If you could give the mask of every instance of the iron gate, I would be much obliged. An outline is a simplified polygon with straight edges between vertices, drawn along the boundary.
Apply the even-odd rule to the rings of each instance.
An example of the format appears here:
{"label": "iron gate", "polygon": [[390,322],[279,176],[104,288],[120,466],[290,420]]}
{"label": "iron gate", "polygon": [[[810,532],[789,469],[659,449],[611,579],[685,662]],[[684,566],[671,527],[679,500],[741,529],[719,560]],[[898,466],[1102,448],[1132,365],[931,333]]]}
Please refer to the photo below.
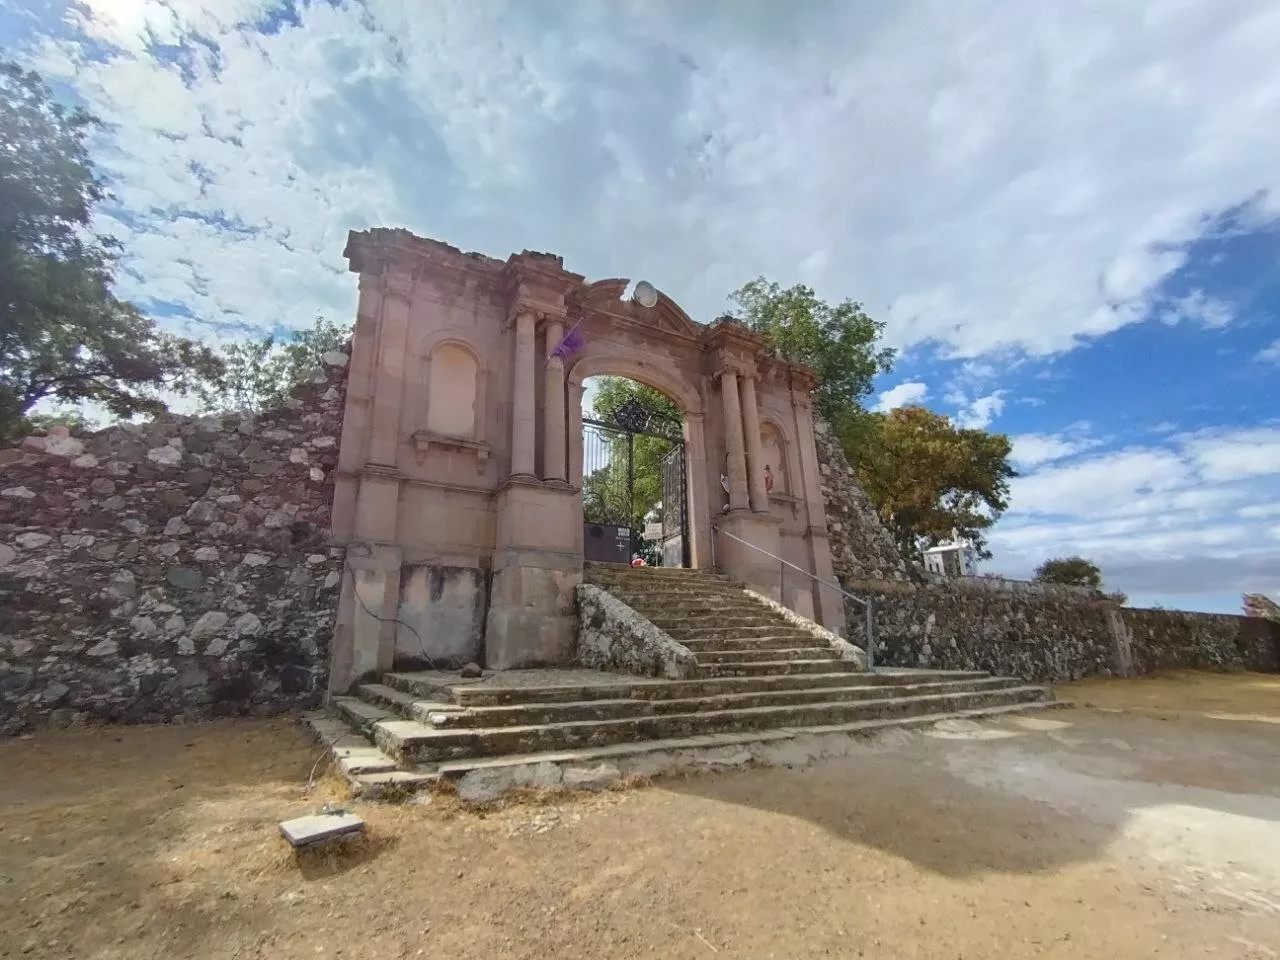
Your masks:
{"label": "iron gate", "polygon": [[583,461],[584,551],[586,560],[627,563],[637,554],[650,565],[688,566],[685,451],[680,423],[651,411],[633,398],[617,409],[611,422],[587,418],[583,419]]}

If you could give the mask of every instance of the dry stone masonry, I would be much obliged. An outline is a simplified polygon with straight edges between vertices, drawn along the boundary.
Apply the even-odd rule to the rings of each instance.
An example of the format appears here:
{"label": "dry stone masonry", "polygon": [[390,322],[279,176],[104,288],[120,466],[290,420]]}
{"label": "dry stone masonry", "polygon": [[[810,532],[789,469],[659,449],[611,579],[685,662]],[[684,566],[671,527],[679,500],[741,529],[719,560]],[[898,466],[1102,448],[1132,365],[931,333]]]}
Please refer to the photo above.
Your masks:
{"label": "dry stone masonry", "polygon": [[61,429],[0,452],[0,732],[10,733],[45,722],[61,724],[92,719],[129,722],[270,712],[318,702],[324,683],[344,552],[327,541],[347,372],[347,352],[335,352],[283,408],[257,416],[164,417],[145,424],[122,424],[82,438]]}
{"label": "dry stone masonry", "polygon": [[[1064,681],[1099,674],[1134,675],[1175,668],[1280,670],[1280,624],[1260,614],[1263,605],[1253,600],[1249,617],[1124,608],[1096,590],[987,577],[948,578],[927,574],[903,560],[850,469],[836,436],[824,423],[815,424],[815,436],[834,570],[846,589],[873,602],[876,661],[879,665],[954,670],[978,670],[1036,681]],[[847,637],[865,646],[862,610],[850,602],[847,607]]]}
{"label": "dry stone masonry", "polygon": [[863,579],[888,580],[908,580],[908,567],[855,476],[835,434],[824,421],[815,421],[814,430],[821,486],[834,571],[841,582]]}

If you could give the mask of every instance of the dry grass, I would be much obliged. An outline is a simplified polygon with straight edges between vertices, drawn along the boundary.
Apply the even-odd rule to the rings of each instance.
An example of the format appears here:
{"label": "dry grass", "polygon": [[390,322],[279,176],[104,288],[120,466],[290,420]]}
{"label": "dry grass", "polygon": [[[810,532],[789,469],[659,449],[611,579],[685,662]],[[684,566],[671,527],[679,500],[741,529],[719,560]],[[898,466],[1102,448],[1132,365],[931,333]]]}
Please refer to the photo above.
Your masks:
{"label": "dry grass", "polygon": [[[956,742],[917,736],[871,742],[850,760],[794,771],[774,769],[660,780],[651,786],[575,797],[529,793],[477,812],[446,793],[415,804],[360,803],[368,830],[360,837],[296,853],[278,836],[277,822],[345,799],[345,784],[326,774],[308,796],[301,791],[319,748],[295,724],[282,720],[47,732],[0,746],[0,957],[99,960],[247,958],[465,958],[780,957],[1024,957],[1270,956],[1231,942],[1265,943],[1275,924],[1189,902],[1154,873],[1113,856],[1110,831],[1029,801],[959,780],[946,766]],[[1104,706],[1125,702],[1143,712],[1194,694],[1201,715],[1220,712],[1237,683],[1242,711],[1276,713],[1274,678],[1210,678],[1127,684],[1098,683],[1069,687],[1064,694]],[[1172,728],[1143,719],[1068,710],[1059,714],[1073,736],[1123,735],[1131,745]],[[1194,784],[1220,777],[1214,760],[1242,742],[1238,724],[1188,730],[1197,769],[1170,773]],[[1051,753],[1058,744],[1032,724],[1001,734]],[[1016,741],[992,739],[967,748],[997,751]],[[1254,737],[1245,746],[1264,755],[1271,741]]]}
{"label": "dry grass", "polygon": [[1135,679],[1095,678],[1056,686],[1057,695],[1081,706],[1168,719],[1199,719],[1269,723],[1280,724],[1280,675],[1243,672],[1221,673],[1180,671]]}

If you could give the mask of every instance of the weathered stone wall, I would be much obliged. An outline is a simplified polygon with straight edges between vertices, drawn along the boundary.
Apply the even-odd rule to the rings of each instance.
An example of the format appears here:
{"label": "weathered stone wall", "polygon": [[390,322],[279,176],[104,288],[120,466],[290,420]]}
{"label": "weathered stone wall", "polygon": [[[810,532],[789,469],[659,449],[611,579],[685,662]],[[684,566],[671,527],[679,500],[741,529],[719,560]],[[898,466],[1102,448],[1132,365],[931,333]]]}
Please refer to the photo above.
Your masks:
{"label": "weathered stone wall", "polygon": [[[986,671],[1038,681],[1063,681],[1094,675],[1145,673],[1176,668],[1280,670],[1280,626],[1265,620],[1226,615],[1122,608],[1106,597],[1069,587],[975,578],[921,584],[881,581],[852,581],[845,585],[854,593],[871,598],[874,615],[874,653],[876,665]],[[849,639],[865,645],[862,612],[849,603]]]}
{"label": "weathered stone wall", "polygon": [[1125,626],[1130,633],[1135,670],[1140,674],[1169,669],[1223,669],[1244,668],[1269,672],[1280,672],[1280,624],[1266,619],[1243,616],[1148,609],[1123,609],[1122,614]]}
{"label": "weathered stone wall", "polygon": [[[1115,649],[1106,614],[1115,604],[1053,589],[994,590],[978,578],[969,584],[962,581],[922,584],[858,581],[847,584],[854,593],[872,600],[875,656],[876,665],[988,671],[1033,680],[1063,680],[1114,672]],[[861,610],[849,609],[849,639],[865,645]]]}
{"label": "weathered stone wall", "polygon": [[698,663],[691,651],[633,609],[598,586],[591,584],[579,584],[576,588],[579,623],[578,662],[584,667],[619,670],[640,675],[673,679],[686,679],[694,675]]}
{"label": "weathered stone wall", "polygon": [[865,579],[903,581],[911,578],[908,566],[857,480],[834,433],[825,422],[815,421],[814,427],[822,494],[834,571],[841,582]]}
{"label": "weathered stone wall", "polygon": [[63,723],[93,719],[129,722],[277,711],[317,702],[323,690],[344,551],[327,543],[348,356],[335,352],[283,409],[252,417],[165,417],[144,425],[121,425],[81,438],[28,438],[20,447],[0,451],[0,733],[48,722]]}

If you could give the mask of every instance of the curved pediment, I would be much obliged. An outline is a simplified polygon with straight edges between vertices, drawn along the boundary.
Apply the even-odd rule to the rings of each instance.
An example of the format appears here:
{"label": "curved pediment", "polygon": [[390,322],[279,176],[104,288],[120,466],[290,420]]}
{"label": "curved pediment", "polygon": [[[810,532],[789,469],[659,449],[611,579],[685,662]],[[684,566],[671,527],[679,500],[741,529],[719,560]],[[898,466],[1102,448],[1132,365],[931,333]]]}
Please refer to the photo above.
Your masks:
{"label": "curved pediment", "polygon": [[622,297],[632,282],[626,278],[611,278],[594,282],[583,287],[578,299],[584,308],[626,318],[645,325],[690,337],[698,337],[701,331],[700,325],[693,321],[677,303],[662,291],[658,291],[658,301],[653,307],[647,308],[630,299],[623,301]]}

